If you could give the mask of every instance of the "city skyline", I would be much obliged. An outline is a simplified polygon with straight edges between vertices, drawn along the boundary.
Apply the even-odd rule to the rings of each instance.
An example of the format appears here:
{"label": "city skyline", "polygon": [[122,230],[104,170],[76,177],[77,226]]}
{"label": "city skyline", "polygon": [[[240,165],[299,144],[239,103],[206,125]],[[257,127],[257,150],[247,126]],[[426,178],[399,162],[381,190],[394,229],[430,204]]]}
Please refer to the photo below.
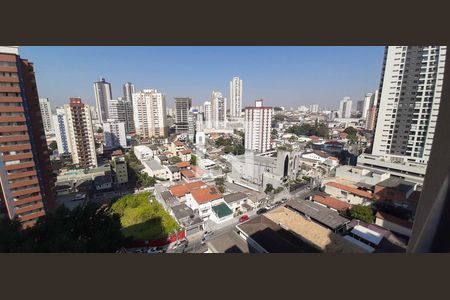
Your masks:
{"label": "city skyline", "polygon": [[[257,99],[264,99],[267,105],[291,107],[314,104],[336,110],[340,99],[347,95],[354,101],[362,100],[366,93],[376,89],[380,78],[384,48],[363,46],[347,47],[188,47],[40,47],[20,47],[21,53],[34,61],[38,68],[37,80],[39,87],[38,93],[41,98],[49,98],[53,107],[63,105],[71,97],[81,97],[86,104],[95,105],[92,85],[102,77],[111,83],[113,100],[123,96],[123,84],[130,81],[136,86],[136,90],[149,89],[157,89],[165,94],[168,107],[175,107],[175,97],[189,97],[193,99],[193,105],[198,105],[208,100],[212,90],[221,91],[225,97],[229,98],[229,81],[237,75],[244,81],[243,98],[243,107],[250,105]],[[67,67],[61,69],[61,63]]]}

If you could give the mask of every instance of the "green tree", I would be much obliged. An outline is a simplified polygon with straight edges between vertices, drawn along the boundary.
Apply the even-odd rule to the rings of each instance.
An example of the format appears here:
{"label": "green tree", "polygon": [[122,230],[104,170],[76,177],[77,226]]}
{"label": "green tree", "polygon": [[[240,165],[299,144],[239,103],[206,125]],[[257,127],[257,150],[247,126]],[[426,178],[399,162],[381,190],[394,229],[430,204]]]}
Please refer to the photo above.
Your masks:
{"label": "green tree", "polygon": [[274,194],[277,194],[283,191],[284,189],[284,188],[280,186],[281,187],[277,187],[274,191]]}
{"label": "green tree", "polygon": [[156,181],[156,179],[150,176],[145,172],[140,172],[138,173],[137,174],[137,187],[140,188],[145,188],[150,187],[155,185]]}
{"label": "green tree", "polygon": [[370,206],[357,205],[353,205],[347,212],[348,217],[352,218],[353,219],[358,219],[364,222],[369,223],[373,223],[374,219],[374,216],[373,211]]}
{"label": "green tree", "polygon": [[192,154],[191,153],[191,158],[190,163],[191,165],[196,166],[197,164],[197,156],[196,156]]}
{"label": "green tree", "polygon": [[266,188],[264,192],[267,194],[271,193],[274,189],[272,184],[268,183],[267,185],[266,183]]}
{"label": "green tree", "polygon": [[57,148],[57,143],[56,141],[52,141],[49,145],[49,149],[50,148],[52,152],[56,150]]}
{"label": "green tree", "polygon": [[273,118],[276,122],[281,122],[285,120],[286,118],[286,116],[282,114],[275,114]]}
{"label": "green tree", "polygon": [[234,146],[232,153],[235,155],[241,155],[245,153],[245,148],[242,144],[238,144]]}
{"label": "green tree", "polygon": [[100,126],[97,130],[97,133],[100,133],[98,134],[103,133],[103,130]]}
{"label": "green tree", "polygon": [[[76,253],[107,253],[114,252],[127,244],[128,240],[124,236],[121,231],[120,217],[111,211],[108,207],[89,202],[85,205],[76,207],[72,210],[68,210],[65,206],[61,206],[54,212],[41,217],[32,228],[24,229],[20,229],[20,224],[16,221],[0,220],[0,252],[18,252],[51,253],[69,252]],[[8,235],[3,234],[6,230]]]}
{"label": "green tree", "polygon": [[215,178],[215,184],[218,189],[221,193],[224,193],[225,191],[225,185],[224,187],[225,179],[222,177],[217,177],[219,178]]}
{"label": "green tree", "polygon": [[178,156],[174,156],[170,158],[169,159],[169,163],[173,165],[182,161],[181,158],[178,157]]}

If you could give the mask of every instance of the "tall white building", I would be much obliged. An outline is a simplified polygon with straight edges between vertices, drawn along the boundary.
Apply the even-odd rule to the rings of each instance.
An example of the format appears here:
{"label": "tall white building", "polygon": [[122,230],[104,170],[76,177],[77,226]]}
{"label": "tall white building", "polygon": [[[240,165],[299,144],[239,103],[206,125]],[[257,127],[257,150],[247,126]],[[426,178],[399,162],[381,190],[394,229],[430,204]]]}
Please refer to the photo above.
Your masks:
{"label": "tall white building", "polygon": [[212,119],[212,106],[210,101],[205,101],[203,106],[204,108],[204,127],[209,129],[212,128],[213,124]]}
{"label": "tall white building", "polygon": [[123,85],[123,99],[125,100],[132,101],[132,94],[135,93],[135,88],[134,84],[128,82]]}
{"label": "tall white building", "polygon": [[360,116],[364,119],[366,119],[368,118],[369,110],[371,102],[372,96],[375,94],[371,93],[366,93],[366,94],[363,101],[362,110],[362,116]]}
{"label": "tall white building", "polygon": [[100,78],[100,80],[96,82],[94,82],[94,94],[96,103],[96,107],[100,123],[106,122],[108,118],[108,114],[109,110],[108,106],[109,102],[112,98],[112,96],[111,85],[104,78]]}
{"label": "tall white building", "polygon": [[314,104],[310,105],[309,109],[310,113],[318,113],[319,111],[319,105],[317,104]]}
{"label": "tall white building", "polygon": [[39,101],[40,109],[43,123],[44,129],[46,135],[50,135],[54,133],[54,132],[51,108],[50,102],[48,98],[40,98]]}
{"label": "tall white building", "polygon": [[370,100],[367,112],[366,125],[366,129],[369,130],[374,130],[375,126],[377,110],[379,98],[379,91],[377,90],[371,95]]}
{"label": "tall white building", "polygon": [[68,136],[70,140],[72,160],[74,164],[77,164],[83,168],[97,167],[97,162],[95,146],[94,135],[91,118],[91,113],[89,105],[82,103],[81,98],[71,98],[69,104],[65,104],[64,108],[67,121]]}
{"label": "tall white building", "polygon": [[153,89],[145,89],[132,95],[133,99],[133,116],[136,134],[144,138],[150,138],[154,136],[161,137],[166,137],[168,133],[166,106],[165,95]]}
{"label": "tall white building", "polygon": [[430,155],[438,113],[440,105],[447,46],[388,46],[385,52],[383,72],[380,88],[380,96],[372,155],[384,155],[388,154],[405,156],[408,160],[420,163],[427,163]]}
{"label": "tall white building", "polygon": [[230,82],[230,116],[233,117],[239,117],[241,116],[242,106],[242,94],[243,84],[242,80],[238,77],[233,77],[233,78]]}
{"label": "tall white building", "polygon": [[70,154],[72,148],[71,141],[69,137],[68,127],[68,123],[64,107],[56,107],[56,114],[52,115],[55,135],[57,144],[58,154]]}
{"label": "tall white building", "polygon": [[226,123],[227,99],[223,96],[221,92],[217,91],[213,91],[212,93],[211,100],[211,110],[212,128],[216,128],[217,129],[226,127]]}
{"label": "tall white building", "polygon": [[245,120],[244,124],[245,136],[245,149],[255,151],[261,152],[265,152],[271,148],[271,127],[273,112],[273,107],[263,107],[263,100],[255,100],[255,107],[245,107]]}
{"label": "tall white building", "polygon": [[352,101],[350,98],[351,97],[344,97],[340,102],[340,104],[338,114],[339,118],[349,118],[351,117]]}
{"label": "tall white building", "polygon": [[103,127],[105,139],[105,146],[110,149],[112,148],[123,147],[127,147],[126,138],[125,122],[123,122],[115,120],[108,119],[108,121],[103,124]]}

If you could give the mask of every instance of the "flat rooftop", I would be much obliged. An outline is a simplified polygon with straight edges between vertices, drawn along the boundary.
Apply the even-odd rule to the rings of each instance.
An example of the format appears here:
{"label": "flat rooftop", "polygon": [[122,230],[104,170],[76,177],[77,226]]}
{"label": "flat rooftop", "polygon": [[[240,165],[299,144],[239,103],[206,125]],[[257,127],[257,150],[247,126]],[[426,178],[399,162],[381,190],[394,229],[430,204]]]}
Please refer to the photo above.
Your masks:
{"label": "flat rooftop", "polygon": [[265,214],[265,216],[275,223],[296,235],[310,245],[322,252],[333,253],[362,253],[363,251],[358,247],[343,239],[340,235],[336,234],[329,229],[307,219],[300,214],[285,207],[281,206]]}
{"label": "flat rooftop", "polygon": [[343,226],[350,221],[337,213],[337,212],[325,207],[311,201],[304,200],[298,199],[292,199],[287,202],[286,206],[304,215],[308,216],[315,221],[333,230],[335,230]]}
{"label": "flat rooftop", "polygon": [[228,231],[211,239],[207,243],[208,247],[212,252],[217,253],[254,253],[258,252],[251,248],[248,244],[237,232],[233,230],[234,231]]}
{"label": "flat rooftop", "polygon": [[409,190],[413,189],[416,184],[408,181],[406,181],[398,177],[391,177],[387,179],[382,181],[377,184],[378,185],[383,187],[394,188],[397,190],[404,192],[408,192]]}
{"label": "flat rooftop", "polygon": [[263,215],[260,215],[252,219],[236,226],[239,230],[243,232],[268,252],[271,253],[315,253],[319,252],[316,248],[305,242],[297,236],[285,229],[269,218]]}

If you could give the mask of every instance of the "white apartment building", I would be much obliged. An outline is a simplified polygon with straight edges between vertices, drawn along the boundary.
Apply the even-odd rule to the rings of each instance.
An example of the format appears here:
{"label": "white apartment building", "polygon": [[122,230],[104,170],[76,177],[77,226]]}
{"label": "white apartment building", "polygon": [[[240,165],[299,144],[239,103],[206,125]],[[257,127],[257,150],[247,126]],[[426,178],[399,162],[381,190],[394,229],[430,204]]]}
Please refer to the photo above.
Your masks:
{"label": "white apartment building", "polygon": [[55,135],[57,144],[58,154],[70,154],[72,148],[71,141],[69,137],[68,127],[68,123],[64,107],[56,107],[56,114],[52,115],[53,122]]}
{"label": "white apartment building", "polygon": [[255,151],[261,152],[265,152],[271,148],[271,125],[273,113],[273,107],[263,107],[263,100],[255,100],[255,107],[245,107],[245,119],[244,123],[245,137],[245,149]]}
{"label": "white apartment building", "polygon": [[207,128],[207,129],[212,128],[212,109],[211,102],[209,101],[205,101],[203,107],[204,105],[204,127]]}
{"label": "white apartment building", "polygon": [[309,106],[309,112],[312,113],[318,113],[319,111],[319,105],[317,104],[313,104]]}
{"label": "white apartment building", "polygon": [[107,119],[109,120],[103,124],[103,128],[105,139],[105,144],[106,148],[110,148],[125,147],[127,146],[126,137],[125,122],[121,122],[116,120]]}
{"label": "white apartment building", "polygon": [[223,97],[222,93],[217,91],[213,91],[212,93],[211,100],[211,110],[212,128],[218,129],[220,128],[224,128],[226,127],[226,123],[227,99]]}
{"label": "white apartment building", "polygon": [[349,98],[351,97],[344,97],[340,102],[339,110],[338,113],[338,117],[342,119],[346,119],[351,118],[352,100]]}
{"label": "white apartment building", "polygon": [[65,114],[67,118],[68,130],[70,140],[69,144],[72,145],[71,150],[72,159],[73,163],[85,168],[96,167],[97,163],[94,136],[89,105],[83,104],[80,98],[71,98],[70,103],[64,105]]}
{"label": "white apartment building", "polygon": [[123,94],[124,100],[130,101],[131,103],[132,99],[132,94],[135,93],[135,88],[134,84],[128,82],[123,85]]}
{"label": "white apartment building", "polygon": [[233,77],[233,78],[230,82],[230,116],[233,117],[239,117],[241,116],[242,106],[242,94],[243,84],[242,80],[238,77]]}
{"label": "white apartment building", "polygon": [[380,96],[372,154],[381,156],[392,155],[404,156],[405,161],[427,164],[430,155],[441,98],[446,52],[447,46],[390,46],[386,48],[380,88]]}
{"label": "white apartment building", "polygon": [[46,135],[50,135],[54,133],[53,123],[50,102],[48,98],[40,98],[39,101],[40,109],[43,123],[44,129]]}
{"label": "white apartment building", "polygon": [[133,116],[136,134],[144,138],[150,138],[155,136],[160,137],[166,137],[168,132],[167,121],[165,95],[153,89],[146,89],[132,94],[133,100]]}
{"label": "white apartment building", "polygon": [[108,102],[108,120],[113,120],[125,123],[125,129],[126,133],[133,133],[134,131],[133,109],[131,100],[129,101],[120,97],[117,99],[113,99]]}
{"label": "white apartment building", "polygon": [[98,115],[99,122],[101,123],[105,122],[108,118],[108,102],[112,99],[112,95],[111,86],[104,78],[100,78],[100,80],[96,82],[94,82],[94,94],[96,103],[96,107]]}
{"label": "white apartment building", "polygon": [[371,100],[373,93],[366,93],[366,94],[363,101],[362,110],[362,117],[363,119],[367,119],[369,111]]}

